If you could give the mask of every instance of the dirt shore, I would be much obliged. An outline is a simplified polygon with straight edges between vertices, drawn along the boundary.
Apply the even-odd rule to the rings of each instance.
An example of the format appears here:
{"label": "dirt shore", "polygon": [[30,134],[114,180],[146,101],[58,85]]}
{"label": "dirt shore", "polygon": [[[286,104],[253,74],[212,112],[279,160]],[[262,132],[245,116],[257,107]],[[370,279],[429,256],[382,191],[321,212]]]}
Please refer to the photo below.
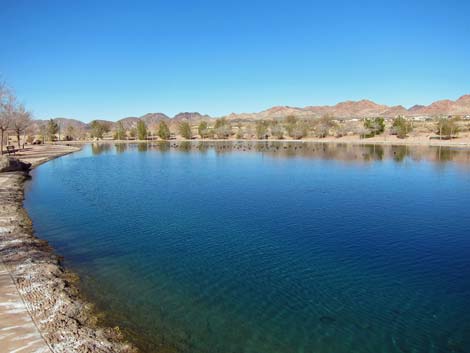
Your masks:
{"label": "dirt shore", "polygon": [[[47,243],[34,236],[31,222],[22,205],[24,196],[24,181],[29,177],[20,172],[0,173],[0,347],[0,351],[17,352],[103,352],[135,352],[135,348],[123,340],[118,328],[105,328],[97,326],[97,321],[90,304],[85,302],[80,296],[76,285],[77,277],[63,268],[58,257]],[[77,147],[54,145],[35,146],[16,155],[21,160],[32,163],[33,167],[52,159],[79,150]]]}

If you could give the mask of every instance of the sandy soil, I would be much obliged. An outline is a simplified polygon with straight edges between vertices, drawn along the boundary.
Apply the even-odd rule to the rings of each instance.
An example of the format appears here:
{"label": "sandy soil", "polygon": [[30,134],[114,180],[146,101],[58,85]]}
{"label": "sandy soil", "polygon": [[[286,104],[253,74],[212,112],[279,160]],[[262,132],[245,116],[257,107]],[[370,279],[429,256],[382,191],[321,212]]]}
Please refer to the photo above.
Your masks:
{"label": "sandy soil", "polygon": [[[58,257],[47,243],[34,236],[30,219],[22,207],[24,182],[28,176],[18,172],[12,173],[0,173],[0,322],[0,351],[15,352],[135,352],[132,346],[124,342],[118,329],[98,327],[90,304],[86,303],[80,296],[76,286],[77,277],[63,268]],[[58,146],[36,146],[17,155],[21,159],[31,163],[35,166],[58,156],[77,151],[78,147]]]}

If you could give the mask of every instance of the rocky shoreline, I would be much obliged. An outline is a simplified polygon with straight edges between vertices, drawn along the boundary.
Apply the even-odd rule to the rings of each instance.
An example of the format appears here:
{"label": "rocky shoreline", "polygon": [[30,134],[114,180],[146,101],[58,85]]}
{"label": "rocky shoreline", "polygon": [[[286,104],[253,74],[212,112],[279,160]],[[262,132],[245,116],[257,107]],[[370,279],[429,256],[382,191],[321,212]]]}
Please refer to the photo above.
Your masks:
{"label": "rocky shoreline", "polygon": [[[132,345],[126,342],[118,328],[108,328],[100,327],[97,323],[98,319],[93,310],[93,306],[81,297],[77,285],[78,277],[65,269],[61,264],[60,257],[56,255],[48,243],[35,237],[31,221],[23,207],[24,191],[24,184],[28,177],[27,172],[17,171],[0,173],[0,258],[13,280],[36,326],[52,352],[117,352],[124,353],[137,351]],[[43,151],[44,155],[38,160],[31,160],[35,166],[46,161],[78,150],[74,147],[64,148],[54,148],[49,152],[46,145]]]}

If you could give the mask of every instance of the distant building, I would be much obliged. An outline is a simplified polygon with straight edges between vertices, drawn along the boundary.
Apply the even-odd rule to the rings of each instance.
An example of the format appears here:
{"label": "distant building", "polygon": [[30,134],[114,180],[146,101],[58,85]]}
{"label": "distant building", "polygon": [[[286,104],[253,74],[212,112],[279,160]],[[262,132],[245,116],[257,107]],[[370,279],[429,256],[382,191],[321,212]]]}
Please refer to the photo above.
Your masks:
{"label": "distant building", "polygon": [[411,118],[413,119],[411,120],[416,121],[425,121],[429,118],[425,116],[416,116]]}

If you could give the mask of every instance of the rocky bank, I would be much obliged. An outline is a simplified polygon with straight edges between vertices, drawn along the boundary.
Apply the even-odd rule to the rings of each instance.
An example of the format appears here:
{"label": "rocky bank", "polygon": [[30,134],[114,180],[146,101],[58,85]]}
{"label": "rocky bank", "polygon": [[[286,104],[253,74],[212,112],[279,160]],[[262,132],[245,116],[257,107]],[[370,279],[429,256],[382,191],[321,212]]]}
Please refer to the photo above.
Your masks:
{"label": "rocky bank", "polygon": [[[118,328],[106,328],[97,326],[97,317],[94,315],[92,305],[83,300],[77,288],[77,276],[63,268],[60,259],[46,241],[35,238],[31,221],[23,208],[24,188],[24,183],[28,177],[28,170],[31,165],[23,164],[16,160],[3,158],[0,165],[7,168],[8,172],[0,172],[0,259],[11,276],[35,324],[46,342],[53,352],[97,352],[101,353],[116,352],[136,352],[135,348],[125,342]],[[54,149],[48,153],[42,150],[44,156],[43,161],[77,150],[74,146],[66,150]],[[39,159],[34,164],[40,163]]]}

